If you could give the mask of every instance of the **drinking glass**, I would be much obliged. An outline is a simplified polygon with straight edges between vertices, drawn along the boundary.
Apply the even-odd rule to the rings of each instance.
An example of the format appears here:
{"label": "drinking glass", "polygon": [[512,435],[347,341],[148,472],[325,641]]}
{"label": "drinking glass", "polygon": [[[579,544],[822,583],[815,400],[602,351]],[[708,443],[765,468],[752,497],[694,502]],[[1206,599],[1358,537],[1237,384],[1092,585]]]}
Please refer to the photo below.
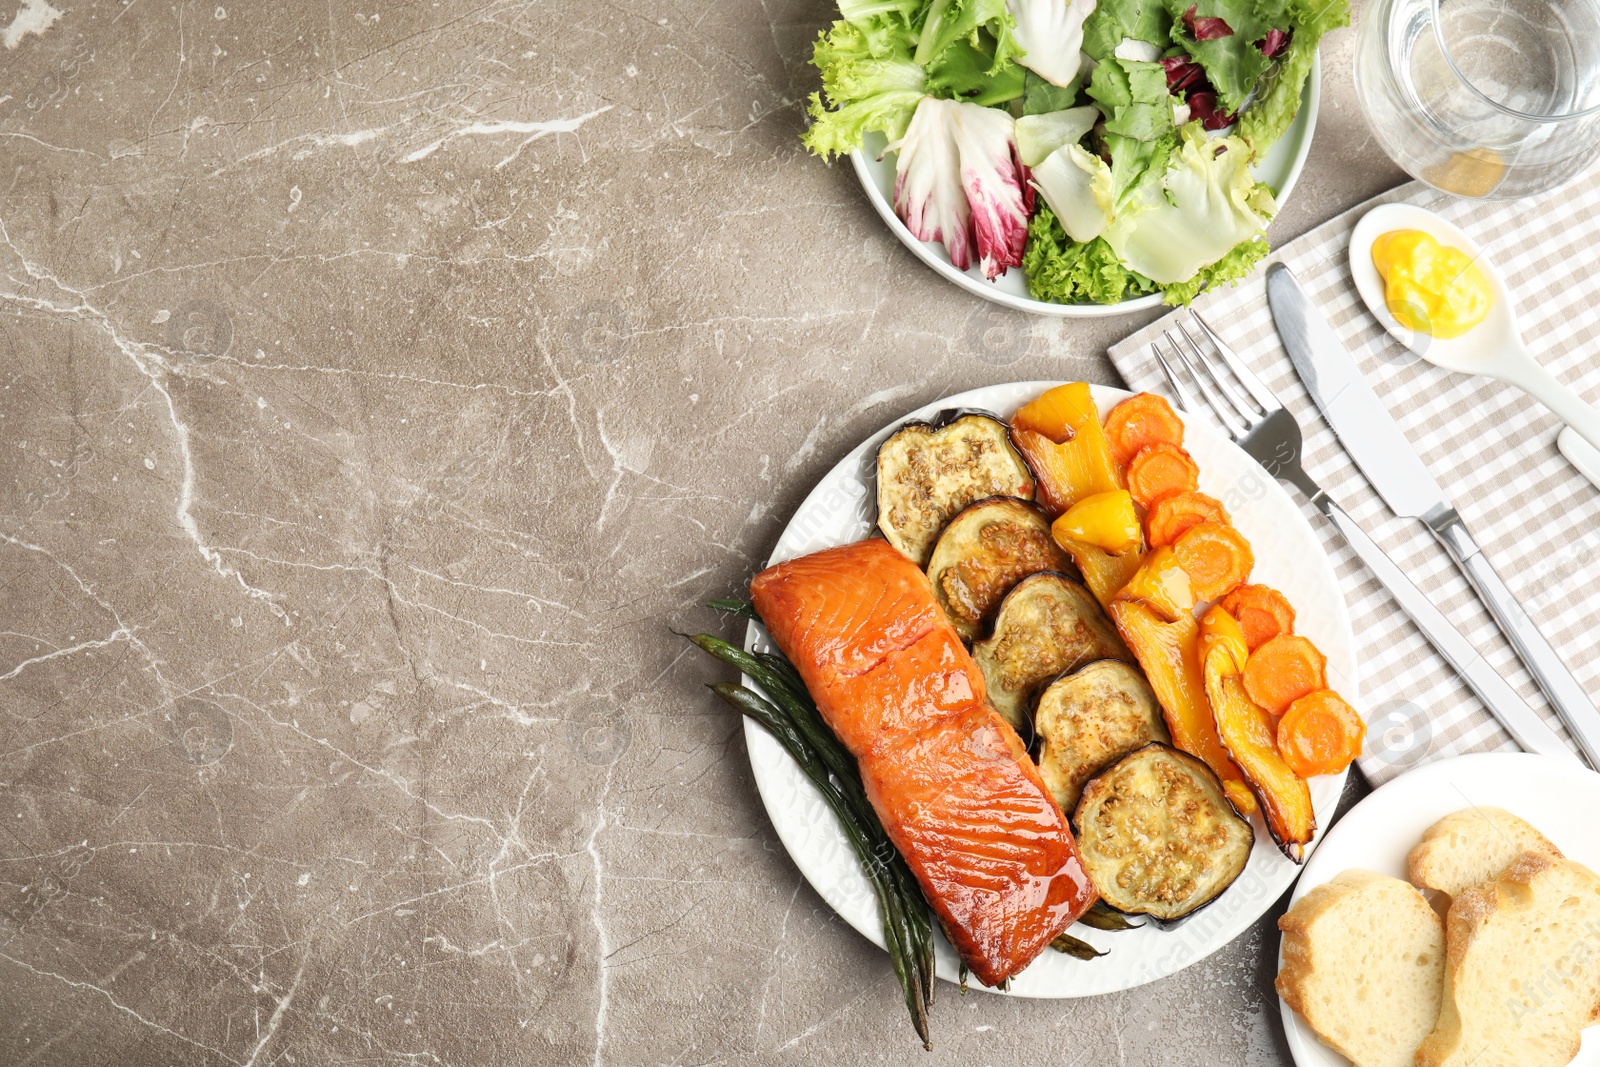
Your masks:
{"label": "drinking glass", "polygon": [[1356,87],[1363,111],[1380,145],[1406,172],[1443,191],[1460,196],[1508,199],[1549,191],[1579,174],[1600,152],[1600,0],[1370,0],[1360,17],[1355,63]]}

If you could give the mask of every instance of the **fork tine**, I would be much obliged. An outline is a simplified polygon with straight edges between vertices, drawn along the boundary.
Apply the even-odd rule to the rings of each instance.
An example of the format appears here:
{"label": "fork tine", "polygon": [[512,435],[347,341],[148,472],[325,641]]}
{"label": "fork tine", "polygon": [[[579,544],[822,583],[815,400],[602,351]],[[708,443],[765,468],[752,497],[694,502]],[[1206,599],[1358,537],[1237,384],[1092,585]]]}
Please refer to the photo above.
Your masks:
{"label": "fork tine", "polygon": [[1192,350],[1200,365],[1225,399],[1248,427],[1252,427],[1260,421],[1262,417],[1231,385],[1226,375],[1221,372],[1196,342],[1183,324],[1179,321],[1178,326],[1180,333]]}
{"label": "fork tine", "polygon": [[1191,311],[1191,315],[1207,336],[1211,343],[1223,360],[1265,412],[1270,413],[1283,406],[1272,391],[1249,368],[1244,362],[1197,313]]}
{"label": "fork tine", "polygon": [[1156,342],[1152,341],[1151,348],[1154,355],[1161,367],[1179,402],[1180,408],[1185,411],[1195,411],[1196,409],[1192,395],[1161,352]]}
{"label": "fork tine", "polygon": [[1208,383],[1206,375],[1201,374],[1187,353],[1185,353],[1170,330],[1164,330],[1163,335],[1179,360],[1189,372],[1210,406],[1215,417],[1222,423],[1229,434],[1236,441],[1242,439],[1248,431],[1246,427],[1240,424],[1231,410]]}

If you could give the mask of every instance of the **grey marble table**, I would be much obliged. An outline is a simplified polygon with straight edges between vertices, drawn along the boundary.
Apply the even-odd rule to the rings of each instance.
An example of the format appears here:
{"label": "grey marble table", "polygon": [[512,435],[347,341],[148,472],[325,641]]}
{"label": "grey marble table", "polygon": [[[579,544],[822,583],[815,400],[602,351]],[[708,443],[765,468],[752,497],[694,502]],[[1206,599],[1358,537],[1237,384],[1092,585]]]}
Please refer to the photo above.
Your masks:
{"label": "grey marble table", "polygon": [[[932,1056],[915,1049],[884,956],[832,916],[788,861],[759,805],[736,722],[700,685],[718,674],[667,631],[716,621],[697,604],[744,582],[812,482],[869,430],[935,396],[1014,377],[1114,378],[1103,349],[1142,318],[1066,324],[1000,313],[945,284],[892,241],[845,169],[805,159],[797,143],[809,43],[828,16],[825,0],[310,4],[172,0],[0,1],[0,810],[0,1062],[7,1065],[390,1064],[1268,1064],[1285,1060],[1271,983],[1272,916],[1214,958],[1150,988],[1076,1004],[941,996]],[[1271,232],[1280,242],[1401,179],[1366,135],[1352,92],[1347,31],[1326,42],[1324,106],[1307,174]]]}

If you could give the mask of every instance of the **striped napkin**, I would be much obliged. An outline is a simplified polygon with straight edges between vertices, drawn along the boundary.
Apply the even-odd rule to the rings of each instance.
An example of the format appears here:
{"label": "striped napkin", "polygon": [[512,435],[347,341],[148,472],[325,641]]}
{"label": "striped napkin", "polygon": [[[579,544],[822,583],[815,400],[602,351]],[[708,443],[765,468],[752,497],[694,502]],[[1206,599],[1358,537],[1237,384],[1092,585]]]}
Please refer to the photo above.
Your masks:
{"label": "striped napkin", "polygon": [[[1521,202],[1460,201],[1413,182],[1347,212],[1283,247],[1274,257],[1291,267],[1456,506],[1492,563],[1592,698],[1600,698],[1600,494],[1556,450],[1559,421],[1538,403],[1505,384],[1435,369],[1394,342],[1367,311],[1354,286],[1346,257],[1351,231],[1370,206],[1399,201],[1429,208],[1470,234],[1499,269],[1514,297],[1524,340],[1543,365],[1592,404],[1600,401],[1600,181],[1582,180],[1575,187]],[[1306,436],[1305,468],[1369,533],[1498,670],[1563,737],[1567,735],[1535,683],[1455,565],[1420,522],[1395,517],[1371,488],[1309,398],[1278,339],[1266,301],[1262,271],[1248,280],[1199,299],[1194,306],[1296,415]],[[1374,786],[1428,759],[1517,746],[1325,520],[1299,501],[1334,562],[1353,623],[1369,734],[1360,766]],[[1149,345],[1181,312],[1175,312],[1109,349],[1109,356],[1132,389],[1171,394]]]}

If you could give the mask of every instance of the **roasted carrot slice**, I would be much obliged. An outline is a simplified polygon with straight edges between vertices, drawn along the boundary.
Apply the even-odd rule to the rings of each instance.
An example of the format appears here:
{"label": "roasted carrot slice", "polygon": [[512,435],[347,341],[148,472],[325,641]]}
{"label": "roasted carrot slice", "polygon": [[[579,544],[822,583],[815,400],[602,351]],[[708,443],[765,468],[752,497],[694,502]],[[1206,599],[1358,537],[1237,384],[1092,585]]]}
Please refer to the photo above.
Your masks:
{"label": "roasted carrot slice", "polygon": [[1326,659],[1311,641],[1301,636],[1281,635],[1267,641],[1250,653],[1242,675],[1244,687],[1252,700],[1275,715],[1282,715],[1293,702],[1310,693],[1326,688]]}
{"label": "roasted carrot slice", "polygon": [[1293,609],[1281,592],[1264,585],[1246,584],[1228,594],[1221,604],[1238,622],[1244,633],[1248,649],[1252,652],[1267,641],[1281,634],[1292,634],[1295,614]]}
{"label": "roasted carrot slice", "polygon": [[1147,520],[1150,547],[1154,548],[1172,544],[1188,529],[1203,522],[1228,524],[1229,518],[1222,504],[1214,498],[1198,491],[1185,491],[1161,497],[1148,509]]}
{"label": "roasted carrot slice", "polygon": [[1172,547],[1179,564],[1189,576],[1197,598],[1202,601],[1213,600],[1234,590],[1248,579],[1254,560],[1249,544],[1241,534],[1231,526],[1207,522],[1193,526],[1179,537]]}
{"label": "roasted carrot slice", "polygon": [[1134,456],[1127,470],[1127,485],[1136,502],[1147,509],[1163,497],[1181,492],[1193,491],[1198,488],[1198,467],[1190,455],[1180,446],[1159,442],[1148,446]]}
{"label": "roasted carrot slice", "polygon": [[1358,713],[1332,690],[1320,689],[1295,700],[1280,719],[1277,729],[1278,748],[1283,759],[1297,774],[1305,777],[1342,772],[1361,752],[1365,735],[1365,725]]}
{"label": "roasted carrot slice", "polygon": [[1144,448],[1154,443],[1166,443],[1181,447],[1184,439],[1184,426],[1166,399],[1158,395],[1147,393],[1139,393],[1115,406],[1106,417],[1105,428],[1114,455],[1119,464],[1126,465]]}

